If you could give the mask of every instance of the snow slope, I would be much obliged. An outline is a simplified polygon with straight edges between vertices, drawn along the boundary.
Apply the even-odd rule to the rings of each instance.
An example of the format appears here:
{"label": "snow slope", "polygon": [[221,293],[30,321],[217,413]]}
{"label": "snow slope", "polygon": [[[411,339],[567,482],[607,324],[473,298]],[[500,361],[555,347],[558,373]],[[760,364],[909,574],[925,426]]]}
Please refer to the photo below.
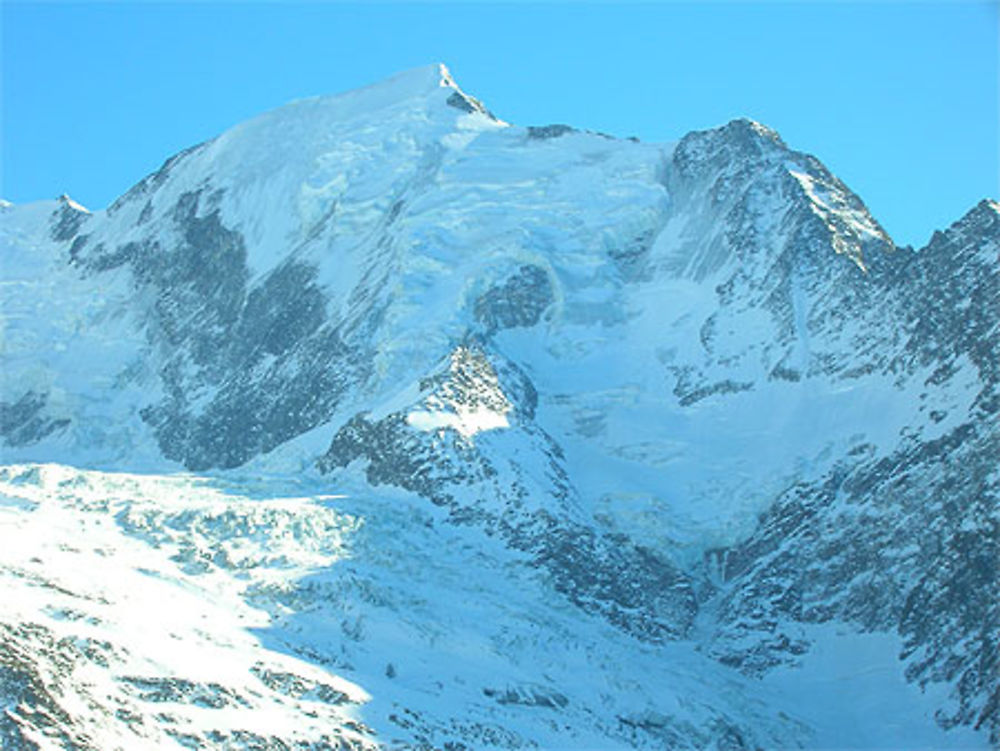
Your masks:
{"label": "snow slope", "polygon": [[[416,498],[397,493],[323,496],[281,480],[247,484],[178,475],[142,475],[75,470],[61,465],[18,465],[3,469],[0,521],[5,541],[2,568],[6,599],[3,644],[4,747],[77,748],[202,747],[397,747],[433,738],[433,746],[579,748],[704,748],[718,735],[749,747],[970,747],[977,739],[968,730],[946,734],[934,725],[932,700],[904,682],[898,663],[882,663],[896,645],[869,647],[854,664],[826,656],[830,649],[854,654],[874,638],[832,632],[819,638],[815,656],[797,671],[776,672],[761,686],[680,643],[654,646],[631,640],[600,620],[581,616],[550,596],[524,561],[483,537],[457,530]],[[838,730],[845,707],[828,701],[833,694],[878,703],[878,727],[858,727],[847,737]]]}

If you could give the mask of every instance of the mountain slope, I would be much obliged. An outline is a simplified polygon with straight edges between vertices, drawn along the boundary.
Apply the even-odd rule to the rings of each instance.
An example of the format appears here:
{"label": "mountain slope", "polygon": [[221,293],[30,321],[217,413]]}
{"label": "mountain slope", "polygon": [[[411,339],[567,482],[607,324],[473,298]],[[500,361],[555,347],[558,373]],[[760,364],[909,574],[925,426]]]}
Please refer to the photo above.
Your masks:
{"label": "mountain slope", "polygon": [[[998,476],[1000,205],[986,200],[920,250],[898,248],[854,194],[815,158],[792,150],[770,129],[745,119],[657,146],[554,126],[522,128],[503,122],[457,86],[442,66],[428,66],[350,94],[293,102],[173,157],[106,210],[91,213],[67,199],[0,208],[4,283],[1,430],[5,463],[57,462],[87,469],[8,469],[8,529],[31,527],[44,509],[119,487],[118,471],[199,472],[232,489],[234,522],[204,525],[151,492],[141,535],[118,505],[111,518],[138,569],[161,570],[161,545],[178,546],[171,581],[212,572],[266,624],[259,646],[236,650],[231,684],[178,674],[162,700],[220,708],[268,706],[290,719],[319,688],[272,695],[253,682],[307,668],[257,667],[255,648],[284,654],[363,688],[357,699],[320,710],[337,740],[303,729],[274,732],[274,743],[494,747],[600,747],[973,746],[1000,742],[997,666]],[[37,625],[39,662],[10,647],[12,706],[50,706],[45,723],[18,709],[1,732],[32,742],[48,726],[80,745],[88,722],[122,739],[134,731],[60,701],[82,686],[51,666],[69,658],[45,609],[27,608],[4,622],[16,641]],[[284,523],[266,505],[299,485],[308,498],[348,492],[352,500],[299,503],[290,515],[345,514],[378,528],[347,563],[302,531],[282,568],[284,584],[245,583],[272,564],[237,565],[220,552],[252,528],[261,552]],[[865,644],[886,680],[868,687],[888,709],[859,704],[852,738],[817,701],[794,712],[796,686],[823,685],[832,668],[824,659]],[[157,720],[108,635],[109,684],[158,740],[236,748],[236,736],[207,719]],[[402,643],[421,647],[428,682],[400,687]],[[915,706],[938,722],[870,728],[862,719]],[[18,573],[13,578],[32,598],[56,585]],[[596,694],[571,679],[582,668],[610,686]],[[91,491],[61,490],[52,473],[67,472]],[[238,643],[244,627],[227,622],[215,643]],[[415,580],[407,558],[434,572],[434,584]],[[447,592],[462,591],[462,607],[447,609]],[[82,511],[65,529],[91,529]]]}

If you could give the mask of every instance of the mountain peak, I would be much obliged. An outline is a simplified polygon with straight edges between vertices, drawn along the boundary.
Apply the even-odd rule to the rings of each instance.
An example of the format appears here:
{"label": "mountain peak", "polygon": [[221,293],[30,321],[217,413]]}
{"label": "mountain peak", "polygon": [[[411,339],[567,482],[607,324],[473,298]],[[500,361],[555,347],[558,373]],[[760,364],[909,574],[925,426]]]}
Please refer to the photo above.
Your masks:
{"label": "mountain peak", "polygon": [[412,96],[429,95],[442,88],[459,89],[447,66],[439,61],[400,72],[382,80],[356,90],[347,92],[343,95],[380,89],[389,90],[405,98]]}
{"label": "mountain peak", "polygon": [[451,74],[447,66],[443,63],[435,63],[430,67],[437,67],[440,77],[440,86],[448,86],[452,88],[459,88]]}
{"label": "mountain peak", "polygon": [[927,248],[942,246],[953,248],[950,252],[954,254],[956,248],[961,248],[972,257],[978,257],[983,261],[992,265],[1000,258],[997,253],[1000,248],[1000,203],[991,199],[983,199],[960,218],[954,222],[945,231],[935,231]]}
{"label": "mountain peak", "polygon": [[428,97],[443,89],[451,89],[445,101],[447,105],[467,113],[478,113],[486,116],[493,120],[498,120],[479,100],[463,91],[456,82],[447,66],[443,63],[434,63],[399,73],[381,82],[372,85],[367,89],[384,89],[400,99],[408,99],[414,97]]}
{"label": "mountain peak", "polygon": [[92,213],[88,209],[74,200],[67,194],[63,193],[57,199],[61,207],[66,207],[72,210],[88,214]]}
{"label": "mountain peak", "polygon": [[411,119],[411,123],[426,123],[428,114],[433,111],[445,119],[433,118],[453,125],[453,119],[443,116],[453,108],[469,113],[479,113],[496,120],[478,100],[462,91],[444,63],[434,63],[404,71],[365,86],[334,94],[310,97],[291,102],[238,125],[229,133],[238,133],[247,130],[269,130],[273,125],[281,128],[310,129],[323,122],[323,128],[335,124],[345,125],[366,119],[385,124],[386,117]]}
{"label": "mountain peak", "polygon": [[952,223],[945,233],[976,231],[982,233],[987,232],[996,233],[1000,227],[1000,202],[985,197],[957,220]]}
{"label": "mountain peak", "polygon": [[748,118],[743,117],[732,120],[722,128],[723,132],[734,134],[740,134],[746,137],[756,137],[765,139],[771,141],[780,146],[785,146],[785,145],[779,134],[773,129],[758,121]]}
{"label": "mountain peak", "polygon": [[992,199],[985,198],[977,204],[977,206],[970,210],[967,215],[976,215],[981,214],[986,216],[995,215],[1000,215],[1000,202]]}

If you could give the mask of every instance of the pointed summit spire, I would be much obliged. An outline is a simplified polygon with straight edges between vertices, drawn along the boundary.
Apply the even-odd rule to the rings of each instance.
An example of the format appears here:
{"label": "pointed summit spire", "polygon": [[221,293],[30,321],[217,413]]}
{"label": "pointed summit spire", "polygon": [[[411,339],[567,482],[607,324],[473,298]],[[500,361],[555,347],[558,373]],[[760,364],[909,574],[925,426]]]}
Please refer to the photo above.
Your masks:
{"label": "pointed summit spire", "polygon": [[71,198],[67,193],[63,193],[58,198],[60,205],[76,211],[83,212],[87,214],[91,213],[88,209]]}
{"label": "pointed summit spire", "polygon": [[448,87],[458,89],[459,88],[447,66],[443,63],[436,63],[440,77],[440,85],[443,87]]}

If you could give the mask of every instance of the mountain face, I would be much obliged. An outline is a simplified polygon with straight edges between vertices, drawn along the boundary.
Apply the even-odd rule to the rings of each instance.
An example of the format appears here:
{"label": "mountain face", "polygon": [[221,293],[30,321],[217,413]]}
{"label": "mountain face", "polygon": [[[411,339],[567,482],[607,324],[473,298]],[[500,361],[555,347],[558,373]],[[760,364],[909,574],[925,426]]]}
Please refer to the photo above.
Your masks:
{"label": "mountain face", "polygon": [[986,200],[919,250],[897,247],[857,197],[815,158],[790,149],[773,130],[744,119],[667,144],[644,144],[556,125],[522,128],[501,121],[454,83],[443,66],[429,66],[349,94],[294,102],[172,157],[105,210],[91,213],[68,199],[0,208],[3,281],[0,506],[5,604],[0,627],[0,737],[3,748],[693,748],[1000,747],[1000,204]]}

